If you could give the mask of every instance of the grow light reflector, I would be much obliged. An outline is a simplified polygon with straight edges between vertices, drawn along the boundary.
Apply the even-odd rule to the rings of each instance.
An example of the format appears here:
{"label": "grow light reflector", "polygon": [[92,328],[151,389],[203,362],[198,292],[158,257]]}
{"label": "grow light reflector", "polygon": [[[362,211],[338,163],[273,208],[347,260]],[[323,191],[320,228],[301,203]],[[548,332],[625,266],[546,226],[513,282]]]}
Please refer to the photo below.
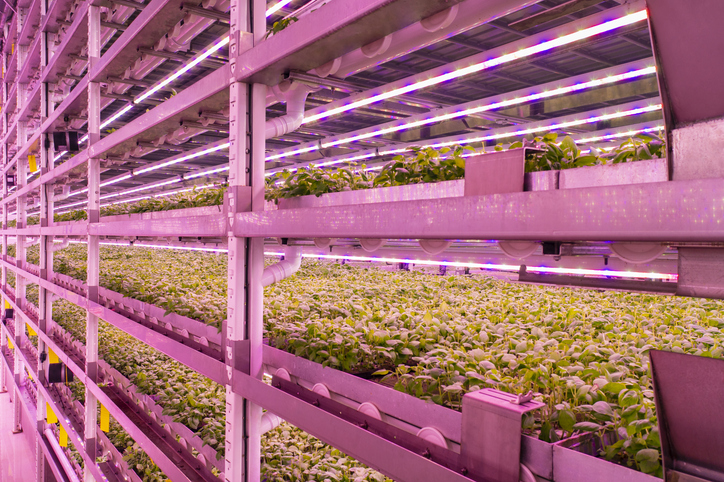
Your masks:
{"label": "grow light reflector", "polygon": [[372,96],[305,118],[301,124],[310,123],[334,115],[394,97],[432,86],[524,58],[585,39],[645,20],[648,12],[644,9],[612,20],[523,49],[463,68],[382,93]]}

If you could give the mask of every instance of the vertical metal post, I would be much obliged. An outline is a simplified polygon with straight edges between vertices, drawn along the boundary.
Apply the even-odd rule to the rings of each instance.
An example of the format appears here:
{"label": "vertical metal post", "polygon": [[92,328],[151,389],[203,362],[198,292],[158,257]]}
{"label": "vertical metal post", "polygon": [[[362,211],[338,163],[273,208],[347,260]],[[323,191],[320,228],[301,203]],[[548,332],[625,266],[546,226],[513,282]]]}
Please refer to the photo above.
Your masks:
{"label": "vertical metal post", "polygon": [[[98,316],[88,311],[87,315],[86,334],[86,375],[90,381],[97,383],[98,341]],[[99,223],[100,193],[100,159],[88,158],[88,223]],[[100,264],[99,236],[88,236],[87,273],[88,299],[93,302],[98,302],[98,295]],[[88,53],[89,61],[88,70],[90,71],[100,58],[101,48],[101,12],[99,6],[91,5],[88,11]],[[100,84],[96,82],[89,82],[88,87],[88,148],[100,140]],[[85,421],[85,450],[93,461],[96,457],[97,399],[86,386]],[[87,466],[84,477],[86,482],[95,480]]]}
{"label": "vertical metal post", "polygon": [[[246,338],[246,315],[245,311],[247,242],[245,238],[237,237],[233,235],[233,224],[235,213],[249,208],[240,204],[248,200],[247,159],[248,100],[249,96],[247,84],[235,82],[230,86],[230,95],[229,162],[230,162],[228,195],[229,205],[228,278],[228,300],[226,334],[227,344],[226,361],[229,366],[229,380],[231,376],[231,368],[237,366],[236,357],[244,357],[240,347]],[[247,453],[245,446],[246,437],[245,424],[246,402],[244,398],[232,391],[230,382],[226,388],[226,405],[225,476],[227,481],[246,481],[245,460]]]}
{"label": "vertical metal post", "polygon": [[[6,107],[8,93],[7,84],[5,81],[5,73],[7,69],[8,56],[3,49],[1,60],[1,66],[3,78],[2,85],[2,105]],[[7,389],[6,371],[4,367],[0,367],[0,393],[5,393]],[[2,225],[5,231],[8,227],[8,220],[9,208],[8,204],[3,204],[2,209]],[[3,233],[2,240],[2,256],[3,260],[7,260],[9,235]],[[3,167],[9,162],[7,144],[3,141],[0,146]],[[8,269],[4,266],[2,266],[0,283],[3,291],[7,289],[7,275]],[[0,113],[2,121],[3,136],[7,131],[8,123],[8,114],[4,108]],[[2,195],[3,199],[7,199],[8,193],[7,176],[3,174],[2,185]],[[4,349],[7,344],[6,336],[3,333],[0,337],[0,348]],[[3,33],[7,34],[8,27],[6,24],[3,29]],[[2,314],[6,310],[2,306]],[[4,297],[2,297],[3,303],[4,305]]]}
{"label": "vertical metal post", "polygon": [[[41,234],[39,247],[40,253],[39,265],[41,278],[52,281],[52,251],[53,237]],[[43,287],[39,285],[39,310],[38,331],[47,334],[51,333],[48,320],[52,318],[52,301],[51,294]],[[40,188],[40,225],[42,229],[48,227],[53,217],[52,199],[53,191],[53,183],[43,184]],[[40,437],[36,435],[36,482],[42,482],[46,480],[46,462]],[[46,403],[42,391],[38,390],[36,408],[36,424],[39,435],[44,433],[46,428]],[[41,132],[39,147],[41,176],[50,170],[52,161],[51,153],[43,141],[46,134]],[[43,83],[41,87],[40,110],[40,124],[42,125],[49,115],[48,108],[48,83]],[[40,69],[44,69],[48,60],[48,31],[41,31],[40,60]],[[39,355],[37,368],[38,378],[37,383],[44,384],[46,380],[43,363]],[[38,354],[47,352],[47,348],[42,338],[38,336]],[[41,0],[40,5],[41,19],[47,14],[47,0]]]}
{"label": "vertical metal post", "polygon": [[[8,229],[8,220],[9,208],[8,204],[4,204],[2,208],[2,223],[3,229]],[[6,260],[9,237],[5,233],[2,237],[2,251],[3,259]],[[8,114],[4,108],[1,113],[3,134],[7,133],[8,123]],[[2,165],[5,166],[9,161],[7,153],[7,145],[4,141],[0,147],[2,150]],[[1,276],[1,282],[3,291],[7,288],[7,267],[3,266]],[[7,84],[3,79],[2,86],[2,105],[7,106]],[[7,69],[7,55],[3,49],[2,56],[2,69],[3,77]],[[3,189],[3,199],[7,198],[8,194],[7,178],[5,174],[2,181]],[[4,30],[7,31],[7,25]],[[4,377],[4,371],[2,376]]]}
{"label": "vertical metal post", "polygon": [[[251,376],[261,379],[263,372],[262,364],[263,352],[263,287],[261,283],[264,267],[264,238],[249,238],[248,268],[247,273],[248,296],[247,335],[250,342],[249,364]],[[252,90],[250,115],[251,123],[251,191],[252,211],[264,211],[265,120],[266,106],[266,86],[262,84],[252,84]],[[263,407],[249,402],[247,409],[247,424],[249,432],[248,453],[248,464],[251,482],[260,480],[261,436],[260,425]]]}
{"label": "vertical metal post", "polygon": [[[22,431],[21,414],[21,404],[18,389],[21,383],[24,370],[24,366],[18,349],[24,344],[22,340],[25,333],[25,328],[20,315],[15,313],[15,358],[14,376],[15,382],[13,425],[13,432],[18,433]],[[20,274],[16,273],[15,301],[20,309],[24,309],[26,305],[26,280]],[[26,209],[27,201],[26,196],[19,196],[17,202],[16,209],[17,229],[27,228],[27,216]],[[16,238],[16,263],[18,267],[24,268],[26,259],[26,236],[19,234]],[[28,165],[27,160],[19,159],[17,163],[17,178],[16,191],[27,185]],[[18,122],[17,139],[17,147],[19,151],[25,142],[25,122]],[[20,102],[24,97],[20,92],[24,90],[25,85],[18,85],[18,107],[23,106]]]}
{"label": "vertical metal post", "polygon": [[[229,229],[227,347],[226,355],[230,380],[233,368],[247,368],[251,376],[262,378],[263,294],[261,279],[264,267],[263,250],[263,239],[249,239],[233,235],[233,222],[236,213],[256,209],[264,209],[264,135],[266,86],[235,82],[230,86],[229,171]],[[231,386],[227,384],[225,476],[227,481],[259,481],[261,477],[261,423],[262,407],[252,403],[231,390]],[[235,68],[235,57],[264,37],[266,3],[262,0],[231,0],[231,32],[230,53],[232,73]]]}
{"label": "vertical metal post", "polygon": [[[4,363],[0,363],[0,393],[4,393],[7,392],[6,370],[4,366]],[[0,331],[0,350],[4,350],[7,345],[7,340],[4,332]],[[0,297],[0,300],[4,299]]]}

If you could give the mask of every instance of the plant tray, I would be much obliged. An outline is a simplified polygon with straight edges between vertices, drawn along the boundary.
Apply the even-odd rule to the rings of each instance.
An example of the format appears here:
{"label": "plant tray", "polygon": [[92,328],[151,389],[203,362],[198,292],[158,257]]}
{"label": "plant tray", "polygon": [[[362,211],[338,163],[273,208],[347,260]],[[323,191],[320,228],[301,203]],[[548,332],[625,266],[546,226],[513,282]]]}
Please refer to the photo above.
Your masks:
{"label": "plant tray", "polygon": [[[487,184],[478,189],[466,189],[466,184],[472,181],[467,178],[463,180],[446,181],[435,183],[417,184],[324,194],[318,197],[313,195],[279,199],[278,205],[268,201],[265,210],[314,208],[335,206],[462,197],[468,195],[495,194],[502,192],[515,192],[509,187],[517,181],[509,178],[502,191],[490,192],[494,187]],[[547,171],[524,173],[521,191],[537,191],[658,182],[668,181],[668,167],[666,158],[627,163],[587,167],[558,171]],[[476,184],[480,185],[480,179],[491,176],[491,172],[501,167],[499,165],[481,172],[474,172],[473,176],[477,176]],[[498,154],[509,154],[505,152],[486,154],[468,160],[477,159]]]}

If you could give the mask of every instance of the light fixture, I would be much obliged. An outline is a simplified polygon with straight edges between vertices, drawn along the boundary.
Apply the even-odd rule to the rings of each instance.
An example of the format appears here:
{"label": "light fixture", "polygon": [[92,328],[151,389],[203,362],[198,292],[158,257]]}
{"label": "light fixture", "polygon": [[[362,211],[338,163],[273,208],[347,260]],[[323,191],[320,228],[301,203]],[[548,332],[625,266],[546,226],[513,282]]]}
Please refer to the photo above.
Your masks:
{"label": "light fixture", "polygon": [[[662,109],[661,103],[614,113],[596,116],[553,124],[534,127],[508,132],[484,136],[473,137],[438,143],[427,144],[423,147],[430,147],[434,148],[445,147],[460,144],[466,144],[526,135],[543,132],[569,128],[586,124],[609,120],[651,112]],[[387,155],[401,153],[406,151],[407,147],[403,148],[395,149],[384,151],[380,151],[380,155]]]}
{"label": "light fixture", "polygon": [[151,88],[134,99],[133,103],[138,104],[163,88],[216,52],[229,43],[229,36],[227,36],[222,39],[208,48],[203,52],[195,57],[180,69],[175,72]]}
{"label": "light fixture", "polygon": [[310,123],[334,115],[394,97],[432,86],[501,65],[588,38],[645,20],[647,16],[646,9],[609,21],[526,48],[453,71],[372,96],[304,118],[302,124]]}
{"label": "light fixture", "polygon": [[398,123],[394,125],[357,134],[343,137],[325,142],[318,142],[313,145],[298,148],[272,155],[266,158],[266,161],[270,161],[293,156],[335,146],[414,128],[434,123],[504,108],[590,89],[627,81],[656,73],[656,66],[648,66],[614,75],[606,74],[594,79],[583,82],[575,82],[562,86],[550,89],[543,89],[526,95],[522,95],[509,99],[475,106],[465,109],[432,116],[427,118],[414,121]]}
{"label": "light fixture", "polygon": [[268,17],[272,15],[282,8],[284,7],[293,1],[294,0],[283,0],[267,9],[264,17]]}
{"label": "light fixture", "polygon": [[133,175],[139,175],[159,169],[195,158],[221,150],[228,148],[230,145],[229,141],[225,143],[183,156],[179,158],[170,160],[169,161],[154,165],[138,170],[134,170]]}
{"label": "light fixture", "polygon": [[[342,260],[358,262],[405,263],[427,266],[440,266],[478,269],[495,271],[516,272],[520,270],[520,265],[511,265],[488,263],[480,263],[445,261],[426,260],[402,258],[373,257],[338,255],[330,255],[303,253],[302,258],[333,260]],[[634,279],[650,279],[673,282],[679,278],[677,274],[645,272],[585,269],[548,267],[541,266],[537,267],[525,267],[528,272],[580,275]],[[184,246],[121,243],[113,242],[102,242],[99,244],[129,247],[137,247],[157,249],[169,249],[195,251],[220,252],[229,252],[224,248],[207,248]],[[284,256],[284,252],[270,252],[265,251],[264,256]],[[88,241],[80,241],[70,240],[71,243],[84,244]]]}
{"label": "light fixture", "polygon": [[[417,143],[416,146],[437,148],[447,146],[468,144],[485,141],[521,136],[533,133],[538,133],[582,125],[607,120],[642,114],[660,109],[662,104],[657,104],[639,108],[629,109],[624,111],[551,124],[514,131],[499,133],[486,136],[462,137],[451,141],[426,144]],[[318,163],[313,162],[309,163],[315,166],[327,166],[369,158],[403,153],[408,151],[409,146],[387,150],[377,150],[353,156],[333,159]],[[603,136],[582,139],[575,141],[579,143],[593,142],[610,138],[621,137],[628,135],[659,130],[663,128],[659,126]],[[293,172],[301,166],[289,168],[279,167],[268,171],[265,175],[270,176],[280,171],[289,170]],[[382,169],[382,166],[365,168],[366,171]]]}
{"label": "light fixture", "polygon": [[645,128],[632,130],[599,136],[582,138],[575,141],[579,144],[604,141],[625,137],[632,137],[639,134],[651,132],[659,132],[665,129],[665,125],[660,124],[649,128]]}
{"label": "light fixture", "polygon": [[333,141],[322,143],[320,147],[325,148],[356,141],[413,128],[433,123],[508,107],[566,94],[628,80],[655,73],[656,67],[649,67],[618,75],[610,76],[568,86],[541,92],[508,100],[485,105],[417,121],[402,125],[394,126],[367,133]]}

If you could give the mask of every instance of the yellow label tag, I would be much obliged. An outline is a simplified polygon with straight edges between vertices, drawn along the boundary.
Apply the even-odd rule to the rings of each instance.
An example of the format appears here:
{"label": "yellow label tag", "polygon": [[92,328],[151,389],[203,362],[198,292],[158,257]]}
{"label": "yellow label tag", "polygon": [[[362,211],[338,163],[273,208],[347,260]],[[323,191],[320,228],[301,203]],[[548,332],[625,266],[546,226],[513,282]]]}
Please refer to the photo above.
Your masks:
{"label": "yellow label tag", "polygon": [[58,420],[49,403],[46,402],[46,418],[48,423],[53,424],[58,422]]}
{"label": "yellow label tag", "polygon": [[60,363],[58,356],[54,353],[52,349],[48,348],[49,359],[49,363]]}
{"label": "yellow label tag", "polygon": [[10,338],[8,338],[8,345],[10,349],[14,349],[13,343],[12,342]]}
{"label": "yellow label tag", "polygon": [[29,167],[31,173],[37,171],[37,167],[36,156],[34,155],[28,155]]}
{"label": "yellow label tag", "polygon": [[6,299],[5,301],[5,305],[4,303],[5,309],[12,309],[12,307],[8,301]]}
{"label": "yellow label tag", "polygon": [[68,441],[68,437],[67,433],[61,424],[59,432],[59,445],[62,447],[67,447]]}
{"label": "yellow label tag", "polygon": [[109,421],[110,415],[108,410],[101,403],[100,418],[100,427],[102,431],[107,432],[109,431]]}
{"label": "yellow label tag", "polygon": [[37,334],[33,328],[28,324],[26,324],[29,336],[37,336]]}

